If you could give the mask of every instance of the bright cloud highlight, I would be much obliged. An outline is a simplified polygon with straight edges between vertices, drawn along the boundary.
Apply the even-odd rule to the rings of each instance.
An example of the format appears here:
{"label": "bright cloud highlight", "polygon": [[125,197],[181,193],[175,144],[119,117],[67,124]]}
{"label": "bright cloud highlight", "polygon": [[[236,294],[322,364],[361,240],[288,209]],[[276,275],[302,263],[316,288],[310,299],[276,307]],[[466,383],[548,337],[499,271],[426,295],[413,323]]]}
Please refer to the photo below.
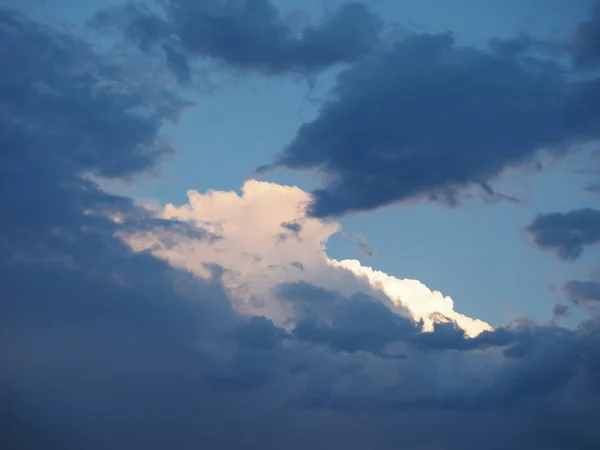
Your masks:
{"label": "bright cloud highlight", "polygon": [[435,322],[454,321],[470,338],[492,328],[487,323],[455,312],[452,298],[428,288],[418,280],[400,279],[363,265],[357,260],[338,261],[328,257],[325,244],[330,236],[341,229],[340,225],[305,216],[306,206],[311,200],[310,195],[298,188],[253,180],[249,180],[243,185],[240,196],[235,192],[210,191],[204,194],[192,190],[188,191],[189,203],[179,206],[168,204],[157,213],[165,219],[186,221],[219,237],[215,239],[192,238],[167,231],[147,231],[121,236],[137,251],[147,250],[177,267],[186,269],[201,277],[210,276],[208,266],[217,264],[224,269],[223,282],[234,298],[236,310],[243,313],[266,316],[283,327],[293,322],[293,312],[288,305],[278,300],[273,290],[282,283],[302,281],[347,295],[365,293],[380,300],[396,313],[423,322],[423,331],[431,331]]}

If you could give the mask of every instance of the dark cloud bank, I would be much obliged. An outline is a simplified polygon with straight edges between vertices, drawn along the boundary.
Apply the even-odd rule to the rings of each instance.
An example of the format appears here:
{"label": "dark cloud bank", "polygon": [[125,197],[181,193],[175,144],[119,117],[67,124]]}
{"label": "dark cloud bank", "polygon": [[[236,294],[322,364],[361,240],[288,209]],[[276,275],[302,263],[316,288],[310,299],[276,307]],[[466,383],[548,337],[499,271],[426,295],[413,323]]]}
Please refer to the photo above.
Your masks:
{"label": "dark cloud bank", "polygon": [[597,67],[600,62],[600,2],[596,2],[591,14],[590,18],[582,23],[575,29],[574,34],[570,43],[570,48],[574,56],[574,60],[576,64],[583,68],[592,68]]}
{"label": "dark cloud bank", "polygon": [[[600,78],[580,70],[584,62],[587,68],[598,60],[597,37],[600,27],[596,12],[594,18],[579,27],[566,45],[539,42],[527,36],[505,41],[491,40],[486,49],[458,45],[451,34],[416,34],[360,60],[341,73],[331,96],[321,107],[317,118],[301,127],[293,140],[273,162],[259,170],[281,167],[322,171],[327,181],[324,186],[316,191],[311,213],[316,217],[337,216],[354,211],[365,211],[393,203],[422,198],[455,206],[473,188],[478,188],[487,200],[509,199],[493,191],[490,185],[506,168],[535,166],[542,151],[556,156],[600,137]],[[568,48],[572,64],[559,62],[558,48]]]}
{"label": "dark cloud bank", "polygon": [[[161,138],[161,125],[175,120],[186,105],[173,91],[146,82],[130,69],[99,55],[74,36],[33,22],[19,13],[0,8],[0,282],[0,449],[128,449],[256,448],[441,449],[597,449],[600,442],[600,327],[596,318],[585,321],[574,331],[522,321],[469,340],[451,323],[439,325],[433,333],[419,334],[416,326],[365,295],[349,298],[305,284],[282,285],[278,296],[298,311],[292,332],[278,328],[266,319],[235,314],[214,270],[214,281],[201,281],[146,254],[133,254],[114,234],[129,227],[170,227],[174,233],[190,233],[184,224],[163,222],[148,217],[128,199],[104,193],[85,174],[123,179],[151,168],[172,149]],[[339,78],[338,99],[326,105],[317,121],[304,127],[281,162],[296,167],[323,167],[340,177],[335,187],[318,193],[314,213],[346,211],[419,195],[451,200],[464,184],[484,182],[507,163],[522,163],[538,144],[566,143],[594,135],[593,106],[585,99],[596,83],[565,85],[560,67],[521,55],[455,48],[449,36],[419,36],[397,45],[392,51],[358,64]],[[311,42],[337,42],[338,15],[293,40],[280,30],[266,1],[242,3],[268,34],[255,41],[247,21],[231,18],[233,31],[223,38],[209,24],[198,28],[215,55],[185,42],[185,17],[171,11],[169,26],[179,25],[178,51],[205,53],[244,66],[228,44],[238,25],[258,69],[280,70],[268,54],[274,40],[276,56],[294,68]],[[467,136],[446,109],[418,107],[424,101],[438,107],[458,101],[468,85],[479,93],[461,108],[483,133]],[[503,136],[514,121],[504,114],[512,107],[508,95],[525,124]],[[440,137],[416,139],[428,121],[441,131]],[[493,101],[494,108],[475,117],[476,103]],[[357,150],[370,133],[371,160]],[[399,170],[401,182],[374,178]],[[410,121],[404,131],[392,132],[400,117]],[[170,1],[166,7],[192,7],[196,3]],[[332,50],[326,63],[345,60]],[[107,217],[118,212],[125,219],[118,224]],[[388,100],[389,94],[407,97],[397,104]],[[569,117],[568,125],[556,125],[563,113]],[[438,76],[454,87],[446,93]],[[422,179],[411,171],[435,173]],[[380,186],[395,194],[378,195]],[[335,137],[328,127],[340,125]],[[310,145],[319,141],[319,155]],[[363,176],[351,167],[363,166]],[[349,14],[362,10],[350,5]],[[360,199],[351,205],[349,194]],[[409,105],[417,108],[407,117]]]}
{"label": "dark cloud bank", "polygon": [[296,31],[291,19],[286,20],[275,6],[268,0],[225,1],[221,0],[168,0],[160,2],[158,12],[149,5],[138,3],[98,13],[89,23],[97,27],[119,26],[126,36],[147,52],[157,49],[162,49],[168,63],[181,81],[188,81],[192,78],[190,65],[197,58],[210,58],[227,64],[238,69],[255,71],[271,75],[290,73],[309,75],[335,64],[352,62],[374,49],[378,43],[382,22],[363,5],[355,2],[344,4],[319,22],[306,25]]}

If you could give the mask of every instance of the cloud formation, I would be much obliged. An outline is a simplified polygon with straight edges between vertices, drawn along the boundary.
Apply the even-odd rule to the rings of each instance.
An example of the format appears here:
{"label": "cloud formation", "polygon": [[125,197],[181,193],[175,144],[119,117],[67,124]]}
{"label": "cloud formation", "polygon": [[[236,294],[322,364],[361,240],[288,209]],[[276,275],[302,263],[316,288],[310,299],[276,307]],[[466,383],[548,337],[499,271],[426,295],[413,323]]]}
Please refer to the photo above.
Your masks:
{"label": "cloud formation", "polygon": [[[218,284],[204,284],[201,288],[203,302],[191,304],[185,290],[198,288],[199,282],[147,255],[135,255],[113,235],[118,229],[181,226],[152,219],[128,199],[105,194],[85,174],[124,178],[152,167],[171,147],[161,139],[161,124],[175,119],[186,103],[164,88],[146,83],[141,75],[96,54],[88,45],[72,34],[35,23],[20,13],[0,7],[0,144],[2,163],[0,167],[0,236],[0,367],[2,410],[0,417],[0,446],[7,449],[28,448],[100,448],[129,446],[143,431],[138,420],[142,405],[136,405],[133,417],[123,413],[127,402],[107,404],[101,398],[145,396],[148,402],[160,402],[161,393],[147,398],[147,393],[162,389],[176,367],[184,368],[171,350],[187,353],[188,341],[213,333],[234,317]],[[105,217],[118,214],[126,218],[117,224]],[[104,434],[97,426],[103,421],[111,432]],[[211,323],[205,321],[210,309]]]}
{"label": "cloud formation", "polygon": [[584,188],[586,192],[597,195],[600,195],[600,184],[594,183],[593,183],[586,185],[585,188]]}
{"label": "cloud formation", "polygon": [[[202,231],[218,234],[218,242],[208,242],[205,238],[193,239],[186,236],[179,242],[173,242],[171,235],[165,242],[160,234],[149,232],[131,235],[125,239],[137,250],[148,248],[156,255],[200,275],[206,274],[206,264],[217,264],[226,270],[222,279],[242,301],[241,311],[264,314],[282,325],[291,317],[282,317],[282,306],[273,295],[272,290],[281,283],[304,281],[326,289],[342,291],[346,296],[361,293],[373,295],[405,311],[415,321],[424,321],[425,329],[431,331],[438,320],[455,322],[470,337],[492,328],[487,324],[455,312],[452,299],[428,288],[417,280],[400,279],[361,265],[357,260],[338,261],[328,258],[324,248],[327,239],[340,229],[339,225],[306,216],[305,209],[311,197],[299,188],[249,180],[242,186],[241,193],[212,191],[202,194],[196,191],[188,191],[189,203],[181,206],[167,205],[161,215],[161,219],[174,219],[196,223]],[[256,305],[257,298],[261,298],[261,307]]]}
{"label": "cloud formation", "polygon": [[568,306],[563,304],[555,304],[553,307],[552,312],[553,318],[556,320],[570,317],[571,313]]}
{"label": "cloud formation", "polygon": [[600,2],[596,1],[591,13],[591,17],[587,20],[578,25],[574,32],[569,46],[576,64],[584,68],[594,68],[600,61]]}
{"label": "cloud formation", "polygon": [[[324,254],[324,242],[339,226],[305,216],[300,205],[309,199],[300,189],[250,182],[241,197],[234,193],[190,194],[190,205],[166,207],[157,218],[128,198],[102,192],[88,174],[125,179],[155,166],[171,149],[161,133],[163,124],[175,119],[186,104],[172,91],[145,78],[137,69],[95,52],[76,35],[36,23],[21,14],[0,8],[0,227],[0,448],[5,449],[91,450],[111,448],[194,449],[200,447],[230,449],[252,448],[329,449],[333,443],[349,450],[369,448],[460,449],[596,449],[600,440],[597,418],[600,414],[600,324],[594,318],[571,330],[522,321],[468,338],[455,323],[436,319],[431,332],[422,333],[411,316],[420,312],[403,290],[415,289],[413,298],[450,314],[451,301],[417,283],[387,278],[353,262],[332,263]],[[134,252],[121,240],[138,237],[150,251]],[[249,303],[246,294],[270,287],[271,280],[278,280],[273,296],[256,294]],[[153,252],[191,270],[180,270],[153,256]],[[279,324],[278,319],[294,318],[293,330]],[[214,264],[189,265],[206,259]],[[259,316],[264,309],[274,320]]]}
{"label": "cloud formation", "polygon": [[590,308],[594,309],[600,306],[600,283],[596,281],[586,281],[570,280],[564,285],[563,289],[567,296],[568,300],[579,307],[586,309]]}
{"label": "cloud formation", "polygon": [[575,260],[580,257],[585,247],[596,244],[600,241],[600,210],[589,208],[584,208],[563,213],[556,213],[538,214],[526,228],[526,231],[532,235],[535,245],[542,250],[553,251],[562,260]]}
{"label": "cloud formation", "polygon": [[272,75],[290,73],[308,75],[340,63],[350,63],[370,52],[378,45],[382,22],[368,10],[364,4],[356,2],[343,3],[333,12],[315,23],[299,24],[295,27],[291,19],[287,19],[269,0],[249,0],[231,1],[209,0],[168,0],[158,3],[161,11],[157,12],[147,4],[132,3],[124,7],[97,13],[91,24],[95,26],[116,26],[123,30],[125,36],[146,52],[161,47],[170,66],[182,81],[191,79],[191,62],[198,58],[210,58],[224,63],[238,69],[256,71]]}
{"label": "cloud formation", "polygon": [[580,144],[600,138],[600,116],[595,106],[600,98],[600,79],[592,77],[577,82],[576,72],[530,40],[491,41],[488,49],[457,45],[451,33],[437,35],[415,34],[396,42],[390,50],[378,52],[356,63],[340,74],[329,99],[324,102],[316,119],[303,125],[289,144],[270,165],[261,167],[259,171],[282,167],[300,170],[312,169],[324,173],[325,185],[315,191],[310,213],[316,217],[336,216],[411,200],[426,200],[455,205],[474,188],[479,189],[484,198],[491,200],[516,200],[495,192],[490,184],[508,168],[533,166],[545,152],[558,156]]}

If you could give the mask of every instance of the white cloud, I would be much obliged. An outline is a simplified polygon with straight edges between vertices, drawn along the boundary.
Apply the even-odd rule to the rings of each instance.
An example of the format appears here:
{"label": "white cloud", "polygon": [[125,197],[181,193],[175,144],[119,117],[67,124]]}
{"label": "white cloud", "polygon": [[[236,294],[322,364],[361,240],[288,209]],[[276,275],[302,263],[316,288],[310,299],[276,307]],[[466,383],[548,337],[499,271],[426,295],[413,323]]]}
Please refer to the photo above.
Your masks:
{"label": "white cloud", "polygon": [[430,317],[432,313],[438,313],[453,321],[471,337],[476,335],[485,330],[491,330],[490,325],[478,319],[474,319],[454,311],[454,301],[448,296],[444,296],[440,291],[432,291],[418,280],[404,279],[398,279],[383,272],[374,270],[370,267],[362,266],[358,260],[344,260],[340,262],[331,261],[332,264],[348,269],[358,276],[366,278],[372,286],[380,289],[388,295],[395,304],[402,305],[410,311],[415,319],[422,319],[426,322],[424,327],[426,331],[432,331],[433,321]]}
{"label": "white cloud", "polygon": [[226,269],[223,280],[235,301],[235,306],[240,312],[265,315],[283,327],[294,315],[286,305],[278,301],[273,292],[275,286],[285,282],[305,281],[330,290],[336,290],[345,295],[367,293],[385,302],[396,313],[410,316],[425,323],[424,330],[431,330],[434,321],[444,320],[441,315],[456,322],[470,337],[492,328],[486,323],[455,312],[452,299],[428,288],[417,280],[399,279],[365,266],[356,260],[335,261],[327,256],[325,244],[329,237],[341,229],[339,224],[306,217],[305,206],[310,199],[309,194],[296,187],[249,180],[243,185],[241,195],[234,192],[210,191],[204,194],[188,190],[189,203],[179,206],[167,205],[159,213],[163,218],[189,221],[201,228],[219,234],[222,238],[214,242],[155,231],[122,236],[136,251],[150,249],[155,255],[203,277],[208,276],[206,264],[217,264]]}

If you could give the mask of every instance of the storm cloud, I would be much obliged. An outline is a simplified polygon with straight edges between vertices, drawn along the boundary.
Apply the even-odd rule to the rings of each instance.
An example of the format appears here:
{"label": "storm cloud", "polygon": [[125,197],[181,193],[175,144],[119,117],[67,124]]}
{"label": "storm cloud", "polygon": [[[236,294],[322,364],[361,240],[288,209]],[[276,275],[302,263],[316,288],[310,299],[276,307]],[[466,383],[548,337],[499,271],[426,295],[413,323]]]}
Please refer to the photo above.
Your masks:
{"label": "storm cloud", "polygon": [[289,144],[275,159],[272,164],[261,167],[258,172],[280,167],[300,170],[313,169],[324,174],[325,185],[315,191],[311,214],[317,217],[337,216],[356,211],[370,210],[389,204],[412,200],[425,200],[454,205],[477,188],[486,200],[507,200],[512,198],[493,191],[493,183],[507,168],[534,167],[545,154],[560,155],[576,146],[600,137],[598,101],[600,97],[600,78],[577,81],[571,68],[558,62],[553,55],[530,40],[509,41],[493,40],[487,49],[458,45],[451,34],[442,34],[415,34],[397,42],[392,48],[359,61],[340,74],[329,98],[322,104],[317,118],[303,125]]}
{"label": "storm cloud", "polygon": [[598,0],[592,10],[590,18],[577,26],[574,32],[569,46],[576,64],[584,68],[594,68],[600,61],[600,3]]}
{"label": "storm cloud", "polygon": [[[202,302],[192,303],[185,291],[198,288],[200,282],[145,254],[135,255],[113,235],[120,226],[110,216],[121,215],[123,228],[174,228],[175,222],[155,221],[129,199],[104,193],[87,176],[127,177],[153,167],[160,158],[172,149],[161,137],[160,128],[166,122],[175,120],[186,103],[166,89],[146,84],[137,73],[132,82],[129,71],[94,53],[86,43],[65,31],[43,26],[16,12],[0,8],[0,147],[1,151],[0,182],[1,235],[0,242],[0,341],[2,415],[0,421],[2,448],[105,448],[109,446],[127,446],[140,429],[133,418],[114,413],[116,404],[102,404],[102,397],[122,391],[132,398],[151,391],[156,393],[151,402],[164,400],[164,384],[182,360],[174,355],[188,352],[188,340],[213,333],[218,320],[222,326],[234,317],[218,284],[203,283]],[[93,424],[104,419],[113,432],[102,436]],[[131,427],[131,435],[117,438],[116,427]],[[209,310],[215,325],[204,322]]]}
{"label": "storm cloud", "polygon": [[[592,319],[571,330],[523,321],[483,332],[471,340],[450,320],[423,334],[416,321],[393,308],[393,300],[372,289],[358,297],[304,283],[281,283],[278,298],[294,312],[296,320],[288,329],[261,315],[240,314],[224,281],[228,269],[205,263],[206,278],[152,255],[153,247],[137,251],[125,243],[122,236],[140,233],[167,236],[165,247],[177,251],[175,244],[189,239],[213,246],[223,238],[205,224],[200,227],[183,217],[159,218],[126,197],[106,193],[93,180],[99,177],[126,179],[152,169],[173,150],[161,131],[188,106],[171,88],[156,84],[136,68],[97,52],[75,34],[35,22],[20,13],[0,8],[0,275],[0,446],[4,449],[90,450],[112,448],[180,449],[211,448],[234,449],[248,448],[329,449],[334,444],[350,450],[368,448],[461,449],[590,449],[598,447],[600,325]],[[324,232],[308,220],[290,230],[297,233]],[[233,217],[233,229],[247,231],[243,214]],[[367,284],[348,268],[343,282]],[[282,229],[282,220],[276,220],[270,240]],[[293,238],[281,245],[303,245]]]}
{"label": "storm cloud", "polygon": [[379,43],[379,34],[382,28],[382,21],[372,14],[365,5],[357,2],[344,3],[331,13],[315,23],[299,23],[295,27],[291,18],[287,20],[281,12],[268,0],[221,1],[217,0],[168,0],[160,3],[161,14],[154,12],[151,4],[130,4],[126,7],[99,12],[90,23],[98,27],[116,26],[122,29],[125,35],[145,51],[162,48],[169,64],[181,80],[189,80],[191,76],[190,64],[196,58],[209,58],[226,64],[237,69],[254,71],[272,75],[290,73],[309,75],[336,64],[353,62],[373,50]]}

